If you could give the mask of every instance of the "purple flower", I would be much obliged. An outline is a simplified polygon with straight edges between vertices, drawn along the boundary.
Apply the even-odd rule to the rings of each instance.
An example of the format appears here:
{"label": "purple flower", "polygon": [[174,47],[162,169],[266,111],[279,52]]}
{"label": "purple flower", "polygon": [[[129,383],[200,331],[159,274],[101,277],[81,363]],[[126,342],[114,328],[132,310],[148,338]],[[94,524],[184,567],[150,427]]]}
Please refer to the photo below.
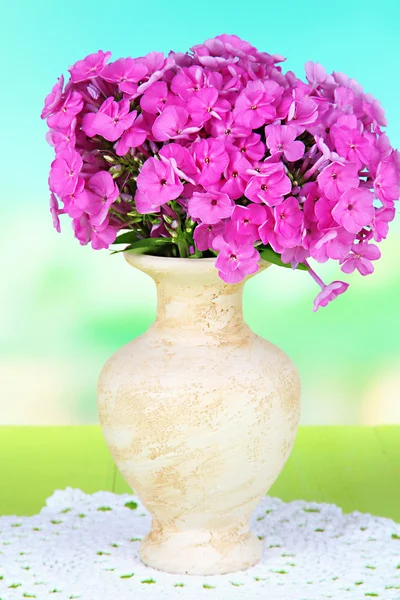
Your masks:
{"label": "purple flower", "polygon": [[88,55],[85,59],[77,61],[69,70],[72,82],[76,83],[96,77],[102,72],[107,61],[111,57],[111,52],[104,52],[100,49],[99,52]]}
{"label": "purple flower", "polygon": [[194,192],[192,197],[189,201],[188,208],[188,214],[195,219],[199,219],[203,222],[209,224],[214,224],[219,222],[220,220],[231,216],[234,205],[233,201],[227,194],[215,191],[203,192],[205,193]]}
{"label": "purple flower", "polygon": [[374,271],[374,267],[371,261],[379,259],[381,255],[379,248],[376,245],[363,242],[361,243],[353,244],[351,250],[347,257],[340,261],[342,271],[346,273],[351,273],[356,269],[364,276],[370,274]]}

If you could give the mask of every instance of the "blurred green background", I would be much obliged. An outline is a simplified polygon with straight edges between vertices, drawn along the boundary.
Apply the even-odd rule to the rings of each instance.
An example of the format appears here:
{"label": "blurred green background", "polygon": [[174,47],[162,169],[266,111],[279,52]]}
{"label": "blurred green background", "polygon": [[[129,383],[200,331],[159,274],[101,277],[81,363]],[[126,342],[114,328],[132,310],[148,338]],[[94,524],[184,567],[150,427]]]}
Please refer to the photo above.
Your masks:
{"label": "blurred green background", "polygon": [[[20,0],[3,8],[0,29],[0,47],[3,60],[0,102],[1,235],[0,240],[1,289],[0,366],[0,424],[31,424],[92,423],[97,421],[95,394],[98,373],[106,360],[117,348],[145,330],[155,315],[155,291],[152,281],[126,264],[122,257],[81,247],[72,237],[69,221],[63,220],[61,237],[52,229],[48,206],[47,176],[52,154],[44,139],[46,128],[39,118],[44,98],[56,80],[73,62],[100,48],[113,51],[113,57],[141,55],[154,49],[167,52],[171,48],[181,51],[221,32],[236,33],[263,50],[289,57],[285,67],[300,74],[307,59],[321,62],[329,70],[342,71],[355,78],[384,104],[389,122],[388,133],[394,146],[400,147],[400,81],[397,77],[400,45],[398,31],[400,5],[384,0],[378,6],[359,1],[330,4],[288,2],[281,4],[258,0],[246,5],[224,0],[215,3],[166,2],[111,4],[102,0],[82,3],[78,0],[66,2]],[[388,240],[381,245],[383,256],[372,277],[351,276],[351,289],[327,308],[312,314],[312,301],[318,289],[307,274],[274,267],[248,282],[245,292],[245,316],[253,329],[284,349],[297,364],[303,383],[303,424],[400,423],[400,329],[399,308],[400,286],[400,226],[397,218]],[[327,281],[341,277],[335,266],[324,265],[320,271]]]}

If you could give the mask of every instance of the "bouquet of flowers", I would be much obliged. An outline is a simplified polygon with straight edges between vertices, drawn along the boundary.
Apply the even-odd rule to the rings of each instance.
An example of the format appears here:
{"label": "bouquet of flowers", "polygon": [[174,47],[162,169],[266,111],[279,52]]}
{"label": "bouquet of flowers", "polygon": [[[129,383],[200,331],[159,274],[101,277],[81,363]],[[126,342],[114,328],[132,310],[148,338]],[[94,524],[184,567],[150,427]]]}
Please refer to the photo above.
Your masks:
{"label": "bouquet of flowers", "polygon": [[110,63],[110,52],[99,51],[72,65],[66,86],[62,75],[46,98],[41,117],[48,120],[47,141],[54,147],[56,155],[49,174],[50,206],[55,228],[60,231],[59,214],[68,214],[78,242],[100,249],[122,243],[124,250],[174,257],[197,258],[217,256],[215,265],[223,281],[234,283],[257,271],[260,257],[277,265],[307,270],[322,288],[314,302],[314,311],[345,291],[349,284],[338,281],[325,285],[310,266],[309,258],[321,263],[329,259],[338,261],[344,274],[358,270],[363,276],[374,272],[373,261],[381,257],[377,244],[386,237],[399,195],[400,153],[393,149],[383,127],[387,124],[382,107],[355,80],[336,72],[330,74],[318,63],[309,62],[305,64],[306,83],[278,66],[285,58],[261,52],[235,35],[222,35],[191,48],[190,52],[164,54],[155,51],[141,58],[122,58]]}

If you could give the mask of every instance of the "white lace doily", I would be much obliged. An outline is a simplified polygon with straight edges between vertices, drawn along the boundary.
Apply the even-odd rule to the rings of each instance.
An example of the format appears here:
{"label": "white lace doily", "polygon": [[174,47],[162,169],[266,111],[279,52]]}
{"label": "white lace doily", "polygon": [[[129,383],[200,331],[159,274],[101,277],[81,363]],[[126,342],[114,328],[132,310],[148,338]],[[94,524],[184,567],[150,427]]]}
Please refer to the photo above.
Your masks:
{"label": "white lace doily", "polygon": [[334,505],[310,503],[299,501],[285,503],[275,498],[265,497],[253,517],[253,530],[266,541],[261,563],[246,571],[220,576],[183,576],[166,574],[144,566],[138,558],[139,541],[150,528],[150,518],[136,497],[103,492],[88,495],[79,490],[69,488],[52,494],[39,515],[31,517],[0,517],[0,600],[21,600],[28,598],[62,600],[76,599],[87,600],[153,600],[189,598],[195,600],[251,600],[255,598],[282,600],[365,599],[369,597],[400,600],[400,525],[388,519],[357,513],[345,515]]}

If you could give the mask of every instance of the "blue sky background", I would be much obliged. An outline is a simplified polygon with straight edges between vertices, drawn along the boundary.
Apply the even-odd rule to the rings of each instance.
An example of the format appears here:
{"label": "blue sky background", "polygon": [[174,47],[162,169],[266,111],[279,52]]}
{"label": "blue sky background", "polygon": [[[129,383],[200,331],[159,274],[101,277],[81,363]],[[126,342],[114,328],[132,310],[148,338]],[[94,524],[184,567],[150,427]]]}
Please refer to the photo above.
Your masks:
{"label": "blue sky background", "polygon": [[[3,60],[0,101],[0,167],[1,173],[0,202],[2,221],[0,248],[3,290],[0,296],[0,314],[4,317],[0,332],[0,375],[6,400],[0,414],[0,423],[60,423],[93,422],[97,420],[95,398],[96,378],[103,364],[113,351],[146,328],[155,314],[155,298],[152,283],[125,264],[121,257],[81,247],[72,237],[68,221],[62,221],[63,236],[52,230],[48,207],[47,175],[54,151],[45,142],[46,125],[39,118],[44,98],[58,78],[75,61],[98,49],[111,50],[114,57],[142,55],[152,50],[181,51],[221,33],[235,33],[263,51],[287,56],[284,66],[302,76],[304,63],[308,60],[320,61],[328,70],[341,71],[356,79],[382,102],[389,120],[388,133],[393,145],[400,147],[399,99],[400,95],[400,4],[392,0],[376,3],[353,0],[330,2],[286,2],[220,0],[191,3],[186,0],[137,2],[18,0],[3,6],[0,21],[0,54]],[[247,284],[245,315],[255,330],[283,348],[296,362],[303,380],[303,423],[362,423],[400,421],[400,328],[399,315],[400,279],[398,263],[400,252],[399,218],[387,242],[382,245],[383,256],[372,277],[351,276],[351,289],[327,309],[311,314],[312,300],[317,291],[309,275],[273,267]],[[325,264],[321,270],[327,280],[340,278],[340,270]]]}

